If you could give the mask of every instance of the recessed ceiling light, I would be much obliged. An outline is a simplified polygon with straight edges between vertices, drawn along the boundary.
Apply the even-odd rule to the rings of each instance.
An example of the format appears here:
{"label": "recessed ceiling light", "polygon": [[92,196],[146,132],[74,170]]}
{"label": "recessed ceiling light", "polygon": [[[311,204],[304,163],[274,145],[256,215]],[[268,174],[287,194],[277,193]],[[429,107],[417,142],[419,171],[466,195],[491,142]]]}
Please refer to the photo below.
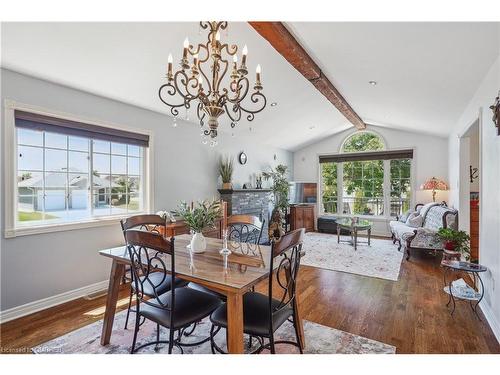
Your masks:
{"label": "recessed ceiling light", "polygon": [[315,128],[315,126],[313,125],[311,126],[309,126],[310,131],[311,130]]}
{"label": "recessed ceiling light", "polygon": [[273,107],[277,106],[278,103],[277,102],[273,102],[269,104],[271,105],[269,106]]}
{"label": "recessed ceiling light", "polygon": [[373,86],[377,85],[377,82],[372,80],[368,82],[369,84]]}

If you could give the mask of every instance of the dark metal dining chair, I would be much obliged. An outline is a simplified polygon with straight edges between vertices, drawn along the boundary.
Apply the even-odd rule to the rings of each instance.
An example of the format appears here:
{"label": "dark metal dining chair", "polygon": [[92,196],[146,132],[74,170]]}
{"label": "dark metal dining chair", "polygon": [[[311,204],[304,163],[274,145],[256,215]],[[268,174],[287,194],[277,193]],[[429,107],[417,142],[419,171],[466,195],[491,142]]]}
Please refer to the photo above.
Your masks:
{"label": "dark metal dining chair", "polygon": [[[271,353],[275,354],[275,344],[290,344],[298,347],[302,354],[302,346],[299,329],[296,286],[302,251],[302,246],[305,230],[301,228],[290,232],[284,235],[279,242],[273,243],[270,259],[270,270],[275,270],[269,273],[268,282],[268,295],[255,292],[246,293],[243,297],[243,325],[244,333],[257,338],[260,345],[253,353],[259,353],[264,349],[270,349]],[[216,344],[214,338],[219,327],[227,328],[227,311],[226,304],[222,304],[211,314],[210,319],[212,323],[211,334],[212,353],[218,352],[223,353],[222,349]],[[277,342],[274,338],[274,332],[290,319],[294,327],[297,342],[281,340]],[[279,291],[277,298],[273,298],[273,287]],[[268,339],[268,343],[264,345],[264,339]]]}
{"label": "dark metal dining chair", "polygon": [[[127,230],[134,229],[160,234],[166,233],[166,220],[159,215],[149,214],[143,214],[129,217],[120,221],[121,226],[124,237],[126,241],[125,234]],[[157,287],[157,293],[162,294],[168,292],[171,288],[170,278],[164,278],[162,274],[157,272],[150,275],[150,278]],[[125,330],[128,326],[129,316],[131,311],[135,311],[132,308],[132,300],[136,290],[134,282],[131,282],[129,300],[125,324]],[[153,291],[147,284],[144,291],[145,296],[153,297]],[[183,286],[187,285],[187,282],[181,279],[175,279],[176,286]]]}
{"label": "dark metal dining chair", "polygon": [[227,218],[228,239],[233,241],[249,243],[259,244],[261,240],[263,227],[264,227],[265,220],[261,221],[258,217],[249,215],[232,215]]}
{"label": "dark metal dining chair", "polygon": [[[232,215],[227,217],[228,240],[233,241],[247,243],[259,244],[262,236],[262,232],[265,220],[261,222],[258,217],[249,215]],[[218,296],[221,300],[226,301],[226,296],[211,290],[201,285],[192,282],[187,285],[191,288]]]}
{"label": "dark metal dining chair", "polygon": [[[191,343],[187,344],[180,341],[181,333],[186,328],[210,315],[221,303],[220,299],[207,293],[197,291],[193,289],[176,285],[174,238],[166,239],[163,235],[139,230],[130,229],[125,231],[125,235],[131,264],[132,280],[135,286],[136,306],[136,316],[133,340],[130,353],[134,353],[143,348],[150,345],[168,344],[168,353],[171,354],[174,345],[183,352],[182,346],[193,346],[201,343]],[[145,343],[136,348],[137,337],[141,318],[145,318],[157,324],[157,336],[155,341]],[[169,331],[169,341],[160,341],[160,326],[166,327]],[[158,286],[169,279],[171,287],[169,291],[161,294]],[[157,274],[163,275],[160,283],[151,277]],[[177,338],[174,337],[177,331]]]}

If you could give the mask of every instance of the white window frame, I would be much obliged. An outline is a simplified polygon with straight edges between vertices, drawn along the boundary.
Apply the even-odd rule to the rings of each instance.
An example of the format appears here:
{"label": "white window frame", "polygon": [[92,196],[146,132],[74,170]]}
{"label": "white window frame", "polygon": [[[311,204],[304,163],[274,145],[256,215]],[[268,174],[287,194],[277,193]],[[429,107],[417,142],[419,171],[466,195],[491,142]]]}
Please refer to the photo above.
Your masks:
{"label": "white window frame", "polygon": [[133,214],[151,212],[154,205],[153,173],[154,169],[153,158],[154,152],[153,148],[154,142],[152,130],[129,127],[93,119],[22,103],[5,98],[4,105],[4,186],[5,190],[4,199],[4,238],[10,238],[20,236],[63,231],[95,227],[106,225],[116,225],[121,219],[131,215],[116,215],[93,217],[83,220],[54,224],[46,223],[23,227],[16,227],[17,203],[17,159],[16,155],[17,145],[15,122],[15,110],[19,110],[52,117],[115,129],[145,134],[149,136],[149,147],[143,148],[144,194],[143,210]]}
{"label": "white window frame", "polygon": [[[318,169],[318,201],[317,211],[322,215],[329,215],[341,217],[357,217],[375,220],[389,220],[393,218],[388,214],[386,208],[390,206],[390,160],[384,160],[384,181],[383,185],[384,205],[384,215],[372,215],[346,214],[342,213],[343,198],[343,163],[338,163],[337,168],[337,182],[338,192],[337,213],[327,213],[324,211],[322,186],[323,188],[323,180],[321,166],[319,162],[320,156],[324,156],[344,154],[343,149],[345,143],[352,135],[361,133],[357,131],[348,134],[340,144],[339,152],[329,153],[317,153]],[[414,207],[416,192],[415,186],[416,158],[416,147],[405,147],[404,150],[412,149],[413,151],[413,158],[411,159],[410,176],[411,189],[410,194],[410,207]],[[380,138],[384,145],[384,149],[379,151],[396,151],[403,150],[403,148],[392,149],[387,147],[387,143],[384,137],[380,134],[371,130],[366,130],[362,131],[374,134]]]}

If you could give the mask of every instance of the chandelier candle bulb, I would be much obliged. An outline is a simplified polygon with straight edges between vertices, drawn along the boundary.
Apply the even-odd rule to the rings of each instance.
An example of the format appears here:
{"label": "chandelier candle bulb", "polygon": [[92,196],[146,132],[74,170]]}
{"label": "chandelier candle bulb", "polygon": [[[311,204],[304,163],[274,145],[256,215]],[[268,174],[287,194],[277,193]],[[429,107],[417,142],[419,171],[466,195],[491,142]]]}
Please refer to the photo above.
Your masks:
{"label": "chandelier candle bulb", "polygon": [[256,79],[257,83],[260,83],[261,79],[261,67],[259,63],[256,68]]}
{"label": "chandelier candle bulb", "polygon": [[245,67],[246,65],[246,60],[248,52],[247,44],[246,46],[245,44],[242,52],[242,65],[240,66]]}
{"label": "chandelier candle bulb", "polygon": [[168,61],[167,78],[170,80],[172,77],[172,68],[173,58],[171,52],[168,56]]}
{"label": "chandelier candle bulb", "polygon": [[185,59],[187,58],[187,54],[189,46],[189,41],[187,37],[184,41],[183,47],[184,45],[183,54],[183,58]]}

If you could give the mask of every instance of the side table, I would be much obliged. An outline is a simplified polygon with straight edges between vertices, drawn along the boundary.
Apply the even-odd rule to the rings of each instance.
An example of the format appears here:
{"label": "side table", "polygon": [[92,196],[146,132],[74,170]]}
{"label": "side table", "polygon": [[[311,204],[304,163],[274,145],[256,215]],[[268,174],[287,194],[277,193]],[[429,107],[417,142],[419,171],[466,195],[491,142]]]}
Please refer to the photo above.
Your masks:
{"label": "side table", "polygon": [[[446,305],[448,307],[452,301],[453,303],[453,307],[451,313],[452,316],[456,307],[456,300],[468,301],[471,308],[479,320],[481,320],[477,312],[477,307],[483,298],[484,296],[484,285],[480,276],[480,273],[488,271],[486,267],[478,264],[456,260],[446,260],[446,259],[441,262],[441,266],[444,268],[444,272],[443,276],[445,285],[443,289],[445,293],[449,294],[449,299]],[[473,280],[473,285],[471,286],[466,283],[462,286],[454,287],[452,284],[452,279],[448,284],[446,277],[449,270],[457,272],[464,272],[471,275]],[[478,286],[477,280],[479,280],[479,284]]]}

